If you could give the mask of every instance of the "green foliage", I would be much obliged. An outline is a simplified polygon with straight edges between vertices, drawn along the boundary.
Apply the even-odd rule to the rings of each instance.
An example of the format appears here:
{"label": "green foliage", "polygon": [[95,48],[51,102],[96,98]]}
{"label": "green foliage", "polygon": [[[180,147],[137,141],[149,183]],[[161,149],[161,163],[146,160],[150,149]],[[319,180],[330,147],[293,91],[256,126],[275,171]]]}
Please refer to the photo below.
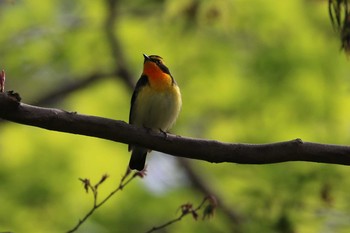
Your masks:
{"label": "green foliage", "polygon": [[[126,59],[127,67],[137,80],[142,71],[142,53],[162,55],[179,85],[183,96],[183,110],[173,131],[180,135],[209,138],[230,142],[264,143],[299,138],[309,141],[348,144],[350,140],[350,123],[349,63],[339,51],[339,44],[329,21],[326,2],[297,0],[279,1],[272,0],[200,1],[194,0],[158,1],[119,1],[115,31]],[[129,155],[126,145],[80,136],[52,132],[12,123],[2,123],[0,134],[0,231],[27,232],[63,232],[69,230],[90,207],[92,199],[84,190],[78,179],[87,177],[96,181],[106,172],[111,176],[100,188],[102,196],[108,194],[118,182],[128,163]],[[63,85],[96,71],[112,72],[116,65],[105,32],[104,24],[108,10],[105,1],[38,1],[9,1],[0,1],[0,66],[7,71],[6,89],[20,92],[24,102],[29,103]],[[341,166],[294,162],[285,164],[261,165],[210,164],[198,161],[190,161],[211,188],[221,195],[224,203],[245,217],[240,228],[241,232],[349,232],[349,168]],[[155,157],[149,163],[149,177],[132,183],[97,212],[78,232],[144,232],[177,216],[179,205],[189,202],[198,205],[203,198],[203,194],[193,190],[184,175],[170,181],[159,179],[173,176]],[[120,79],[111,77],[69,95],[57,104],[62,109],[127,121],[131,93]],[[167,232],[232,232],[235,228],[219,207],[213,219],[205,221],[187,218],[169,227]],[[152,182],[167,187],[161,191],[153,189]]]}

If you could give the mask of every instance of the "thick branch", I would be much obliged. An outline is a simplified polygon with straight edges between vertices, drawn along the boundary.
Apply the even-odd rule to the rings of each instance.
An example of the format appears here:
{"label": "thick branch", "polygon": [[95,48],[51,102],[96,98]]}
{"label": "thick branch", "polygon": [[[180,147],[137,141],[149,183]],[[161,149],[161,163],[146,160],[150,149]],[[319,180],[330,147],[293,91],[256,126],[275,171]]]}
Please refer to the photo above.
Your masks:
{"label": "thick branch", "polygon": [[0,93],[0,117],[4,119],[22,124],[34,126],[51,130],[89,136],[130,144],[137,144],[152,149],[177,156],[217,163],[224,162],[228,162],[246,164],[261,164],[276,163],[290,161],[305,161],[337,164],[350,165],[350,146],[333,145],[305,142],[298,139],[290,141],[266,144],[257,144],[225,143],[212,140],[197,139],[172,135],[168,134],[166,138],[163,133],[155,132],[147,132],[147,130],[138,128],[121,121],[98,117],[79,114],[56,109],[38,107],[17,102],[14,98],[4,93]]}

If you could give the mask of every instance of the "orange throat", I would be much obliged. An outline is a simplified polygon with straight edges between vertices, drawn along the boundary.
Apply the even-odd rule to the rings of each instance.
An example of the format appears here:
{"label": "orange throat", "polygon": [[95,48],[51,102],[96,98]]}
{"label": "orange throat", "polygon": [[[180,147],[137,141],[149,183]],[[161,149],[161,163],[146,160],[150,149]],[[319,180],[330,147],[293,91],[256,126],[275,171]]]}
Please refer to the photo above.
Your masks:
{"label": "orange throat", "polygon": [[151,62],[146,62],[144,65],[143,74],[146,75],[151,86],[152,87],[158,90],[163,90],[168,88],[171,87],[172,83],[172,79],[170,75],[168,74],[163,72],[155,63]]}

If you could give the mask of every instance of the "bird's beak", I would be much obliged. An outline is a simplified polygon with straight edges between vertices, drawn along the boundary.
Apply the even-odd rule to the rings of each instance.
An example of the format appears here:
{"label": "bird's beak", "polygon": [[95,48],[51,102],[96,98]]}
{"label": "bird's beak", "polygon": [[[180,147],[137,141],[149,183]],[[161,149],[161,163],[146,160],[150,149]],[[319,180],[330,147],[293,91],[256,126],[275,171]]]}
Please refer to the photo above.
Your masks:
{"label": "bird's beak", "polygon": [[150,57],[145,54],[143,54],[145,60],[143,61],[151,60]]}

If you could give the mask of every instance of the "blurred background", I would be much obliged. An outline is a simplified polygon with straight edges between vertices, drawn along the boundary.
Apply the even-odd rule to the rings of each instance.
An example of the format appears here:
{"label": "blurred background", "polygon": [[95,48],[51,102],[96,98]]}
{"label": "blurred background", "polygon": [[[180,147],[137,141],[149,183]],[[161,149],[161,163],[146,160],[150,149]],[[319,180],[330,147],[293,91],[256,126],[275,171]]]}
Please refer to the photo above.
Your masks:
{"label": "blurred background", "polygon": [[[25,103],[127,121],[132,88],[142,72],[143,53],[161,55],[180,86],[183,97],[183,108],[173,133],[185,136],[220,140],[225,142],[266,143],[301,138],[306,141],[337,144],[350,144],[350,75],[349,62],[340,50],[340,42],[332,27],[328,14],[327,1],[307,0],[205,0],[148,0],[127,1],[123,0],[86,1],[57,0],[47,1],[0,0],[0,67],[6,70],[6,90],[14,90],[19,93]],[[212,219],[195,221],[189,216],[159,232],[232,232],[321,233],[350,231],[350,169],[345,166],[300,162],[266,165],[212,164],[202,161],[189,161],[154,152],[149,156],[147,177],[132,182],[92,216],[77,232],[144,232],[179,215],[178,206],[188,202],[198,205],[207,194],[215,195],[220,205]],[[65,232],[73,227],[92,205],[92,194],[86,194],[78,178],[89,178],[94,184],[106,173],[111,176],[100,188],[100,198],[108,194],[118,183],[125,171],[130,156],[126,145],[99,139],[50,131],[2,121],[0,127],[0,231],[23,232]]]}

